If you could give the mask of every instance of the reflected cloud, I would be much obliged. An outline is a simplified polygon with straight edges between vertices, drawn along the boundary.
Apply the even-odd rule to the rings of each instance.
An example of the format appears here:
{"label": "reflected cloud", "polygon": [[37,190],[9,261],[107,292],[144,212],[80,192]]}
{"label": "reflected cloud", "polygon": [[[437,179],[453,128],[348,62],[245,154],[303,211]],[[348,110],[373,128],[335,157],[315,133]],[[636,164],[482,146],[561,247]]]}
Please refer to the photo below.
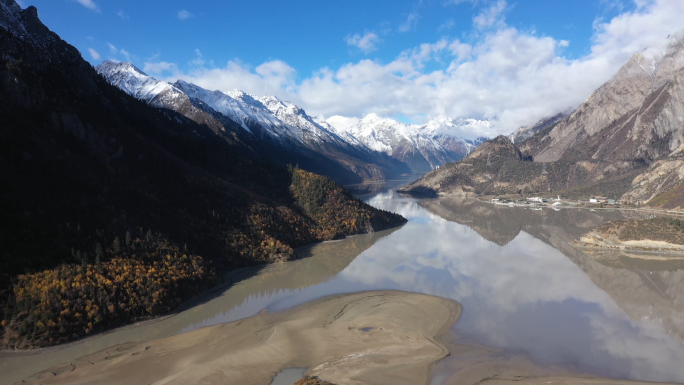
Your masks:
{"label": "reflected cloud", "polygon": [[684,323],[684,271],[652,271],[632,270],[605,265],[575,249],[570,242],[588,230],[606,221],[625,218],[622,211],[545,210],[540,211],[496,206],[470,199],[448,197],[428,200],[415,200],[387,191],[368,200],[373,206],[397,212],[412,219],[407,225],[360,255],[339,276],[351,285],[412,291],[441,296],[459,301],[464,307],[462,317],[455,325],[456,334],[466,341],[523,352],[539,362],[612,377],[657,381],[684,381],[681,365],[684,360],[681,328]]}

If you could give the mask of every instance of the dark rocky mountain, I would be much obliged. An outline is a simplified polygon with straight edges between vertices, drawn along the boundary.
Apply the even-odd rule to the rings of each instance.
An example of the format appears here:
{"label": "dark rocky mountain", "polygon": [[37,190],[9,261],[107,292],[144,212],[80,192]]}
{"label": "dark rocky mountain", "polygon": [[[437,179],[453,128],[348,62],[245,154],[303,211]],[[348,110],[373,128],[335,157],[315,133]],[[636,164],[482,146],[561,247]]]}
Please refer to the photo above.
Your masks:
{"label": "dark rocky mountain", "polygon": [[[477,170],[473,175],[461,175],[466,169],[449,165],[427,175],[406,189],[430,189],[444,193],[471,191],[482,193],[509,193],[572,190],[571,194],[588,195],[606,195],[634,203],[652,203],[667,207],[683,206],[678,191],[684,180],[682,145],[684,133],[684,88],[681,84],[684,76],[684,53],[681,49],[682,37],[670,38],[668,48],[662,53],[649,54],[650,50],[635,54],[612,79],[599,88],[569,116],[550,118],[537,124],[534,129],[522,129],[512,135],[523,159],[532,160],[492,170]],[[469,157],[460,162],[467,164],[475,161]],[[480,181],[473,185],[470,180]],[[525,139],[534,130],[533,134]]]}
{"label": "dark rocky mountain", "polygon": [[329,179],[301,170],[243,158],[251,151],[236,138],[217,134],[221,122],[206,114],[207,124],[199,124],[178,112],[152,107],[109,84],[70,46],[40,22],[36,7],[21,8],[12,0],[0,0],[0,204],[4,208],[0,221],[0,309],[2,321],[1,344],[15,348],[50,345],[144,317],[167,312],[219,280],[221,272],[232,268],[292,259],[296,247],[322,240],[379,230],[406,222],[401,216],[371,208]]}

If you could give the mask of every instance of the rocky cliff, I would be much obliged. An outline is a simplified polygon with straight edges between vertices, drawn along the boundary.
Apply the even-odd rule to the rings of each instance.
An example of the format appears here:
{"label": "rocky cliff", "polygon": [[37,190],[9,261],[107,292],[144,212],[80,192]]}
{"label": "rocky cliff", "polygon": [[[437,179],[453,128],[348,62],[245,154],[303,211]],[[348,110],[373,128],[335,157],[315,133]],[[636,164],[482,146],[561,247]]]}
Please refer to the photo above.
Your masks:
{"label": "rocky cliff", "polygon": [[684,47],[682,36],[669,37],[665,51],[649,49],[634,55],[618,72],[615,76],[599,88],[569,116],[556,116],[543,120],[531,128],[522,128],[510,136],[524,159],[532,162],[513,162],[504,167],[491,170],[473,167],[477,162],[470,156],[461,161],[461,166],[446,165],[415,183],[414,188],[432,189],[444,193],[467,191],[482,193],[508,193],[571,190],[584,195],[600,194],[622,199],[627,202],[637,203],[652,202],[672,208],[683,205],[676,197],[683,180],[681,174],[684,125]]}

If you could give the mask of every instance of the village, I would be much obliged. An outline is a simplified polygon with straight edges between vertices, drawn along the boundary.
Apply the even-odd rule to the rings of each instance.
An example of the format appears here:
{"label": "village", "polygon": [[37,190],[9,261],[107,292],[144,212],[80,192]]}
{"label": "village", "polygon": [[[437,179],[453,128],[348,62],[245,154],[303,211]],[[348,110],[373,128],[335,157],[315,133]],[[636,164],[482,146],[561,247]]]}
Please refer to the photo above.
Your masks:
{"label": "village", "polygon": [[493,197],[489,196],[483,196],[477,197],[483,201],[487,201],[499,205],[533,207],[548,207],[556,209],[560,209],[561,207],[588,208],[597,209],[595,208],[616,209],[629,208],[633,209],[639,206],[623,203],[618,200],[604,197],[592,197],[587,200],[577,199],[563,199],[559,194],[555,197],[535,196],[522,197],[500,196]]}
{"label": "village", "polygon": [[502,195],[498,196],[488,195],[484,195],[476,197],[481,201],[497,205],[513,207],[526,207],[535,210],[540,210],[544,208],[549,208],[559,212],[563,208],[569,209],[572,208],[595,210],[630,210],[648,213],[655,215],[662,215],[676,217],[684,217],[684,211],[655,209],[640,205],[628,204],[615,199],[599,196],[590,197],[589,199],[569,199],[563,198],[559,195],[554,196],[520,196]]}

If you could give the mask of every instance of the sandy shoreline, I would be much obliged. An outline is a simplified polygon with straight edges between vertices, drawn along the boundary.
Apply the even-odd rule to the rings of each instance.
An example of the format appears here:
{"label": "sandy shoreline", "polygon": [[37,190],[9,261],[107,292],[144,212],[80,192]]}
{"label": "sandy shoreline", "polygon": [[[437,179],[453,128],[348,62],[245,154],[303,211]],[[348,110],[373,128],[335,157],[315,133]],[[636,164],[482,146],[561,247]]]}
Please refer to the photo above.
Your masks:
{"label": "sandy shoreline", "polygon": [[588,251],[623,253],[629,257],[650,260],[661,260],[684,259],[684,249],[669,249],[649,248],[640,246],[624,245],[615,245],[595,242],[594,243],[575,240],[572,244],[576,248]]}
{"label": "sandy shoreline", "polygon": [[647,384],[643,382],[606,379],[538,365],[522,354],[508,354],[500,349],[450,342],[454,335],[449,328],[459,318],[462,308],[456,301],[429,295],[396,291],[370,291],[357,293],[333,295],[274,313],[262,312],[254,316],[236,321],[206,327],[185,333],[155,340],[117,345],[34,374],[24,381],[45,384],[161,384],[165,383],[240,384],[269,385],[276,374],[284,369],[296,367],[310,368],[304,373],[338,385],[383,384],[429,384],[435,375],[442,380],[441,385],[482,384],[488,383],[505,384]]}
{"label": "sandy shoreline", "polygon": [[112,383],[143,384],[172,382],[183,383],[224,384],[228,383],[269,384],[276,373],[288,367],[309,367],[308,373],[337,384],[354,384],[367,383],[386,384],[409,383],[421,384],[429,382],[432,364],[450,353],[440,340],[460,315],[461,307],[456,301],[420,294],[391,291],[375,291],[331,296],[275,313],[262,312],[250,318],[209,327],[154,341],[120,345],[35,374],[26,380],[38,380],[43,384],[79,384]]}

